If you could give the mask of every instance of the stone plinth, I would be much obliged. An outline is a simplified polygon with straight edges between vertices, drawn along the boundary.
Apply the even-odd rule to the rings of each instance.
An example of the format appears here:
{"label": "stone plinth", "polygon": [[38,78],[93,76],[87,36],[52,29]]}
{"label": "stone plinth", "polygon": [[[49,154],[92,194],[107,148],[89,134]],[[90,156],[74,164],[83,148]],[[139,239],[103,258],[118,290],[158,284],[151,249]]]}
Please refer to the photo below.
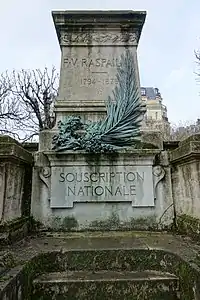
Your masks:
{"label": "stone plinth", "polygon": [[20,146],[16,141],[9,137],[5,136],[0,136],[0,223],[5,221],[9,221],[23,216],[29,214],[28,206],[30,209],[31,172],[31,168],[33,163],[33,158],[31,154]]}
{"label": "stone plinth", "polygon": [[200,218],[200,183],[199,185],[200,179],[200,135],[199,134],[192,136],[179,143],[179,147],[174,150],[170,152],[170,162],[172,166],[172,176],[173,196],[177,215],[186,214],[195,217]]}
{"label": "stone plinth", "polygon": [[[40,136],[39,152],[35,154],[35,164],[33,178],[32,213],[35,219],[52,228],[80,230],[89,229],[101,229],[109,226],[110,229],[131,228],[146,229],[165,226],[172,222],[172,199],[170,191],[171,186],[169,166],[166,154],[156,149],[146,150],[124,149],[107,154],[97,153],[93,154],[76,150],[80,149],[88,149],[92,152],[91,148],[71,147],[76,151],[59,152],[62,147],[52,152],[52,136],[58,132],[58,126],[49,131],[43,131]],[[109,98],[107,113],[114,117],[120,115],[119,110],[115,110],[116,106],[123,108],[123,104],[128,99],[131,105],[127,105],[126,120],[132,127],[129,132],[136,127],[128,116],[132,116],[134,107],[136,114],[134,118],[136,124],[138,106],[132,106],[136,98],[141,101],[137,54],[137,47],[146,14],[145,12],[123,11],[81,11],[58,11],[52,13],[62,54],[59,94],[55,104],[56,121],[62,120],[70,115],[77,115],[81,117],[81,123],[85,125],[77,130],[89,130],[85,123],[95,121],[105,117],[105,103]],[[76,144],[77,135],[74,131],[75,127],[68,124],[67,130],[64,124],[60,130],[62,138],[56,140],[61,144],[68,142]],[[96,144],[92,134],[92,128],[87,142]],[[156,138],[154,147],[160,145]],[[121,122],[117,119],[115,127]],[[140,112],[143,117],[143,107]],[[140,147],[145,147],[143,142]],[[128,92],[124,95],[124,90]],[[121,136],[116,133],[117,137]]]}
{"label": "stone plinth", "polygon": [[84,120],[90,120],[95,121],[101,118],[105,115],[105,102],[110,95],[117,82],[116,76],[117,68],[120,67],[121,56],[125,53],[125,48],[129,48],[134,58],[135,68],[139,82],[137,55],[136,51],[144,21],[147,13],[139,11],[54,11],[52,14],[61,50],[61,67],[60,76],[59,95],[55,105],[55,110],[58,121],[71,114],[81,115]]}
{"label": "stone plinth", "polygon": [[101,229],[100,224],[108,222],[114,218],[118,223],[117,227],[129,228],[131,225],[137,224],[137,220],[140,220],[140,229],[144,228],[148,225],[150,228],[159,225],[159,221],[165,225],[172,221],[171,216],[165,219],[165,221],[161,220],[166,208],[172,204],[171,194],[170,196],[169,171],[167,165],[163,164],[163,157],[158,165],[155,161],[156,155],[160,155],[158,150],[134,150],[128,149],[110,154],[93,154],[81,152],[74,152],[56,153],[52,151],[36,153],[36,159],[33,180],[32,209],[32,213],[35,219],[47,226],[54,227],[58,219],[61,227],[71,221],[75,230],[96,228]]}

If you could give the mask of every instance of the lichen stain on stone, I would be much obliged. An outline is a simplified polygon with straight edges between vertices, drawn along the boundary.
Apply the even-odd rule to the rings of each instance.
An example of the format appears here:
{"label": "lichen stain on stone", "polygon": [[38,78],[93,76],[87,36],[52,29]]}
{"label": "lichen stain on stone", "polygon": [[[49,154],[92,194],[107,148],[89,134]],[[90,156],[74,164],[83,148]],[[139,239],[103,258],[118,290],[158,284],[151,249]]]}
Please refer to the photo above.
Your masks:
{"label": "lichen stain on stone", "polygon": [[154,216],[135,218],[131,218],[127,221],[122,223],[121,224],[120,219],[117,213],[113,212],[107,219],[101,220],[96,220],[92,221],[89,225],[89,229],[98,230],[148,230],[158,230],[158,225]]}
{"label": "lichen stain on stone", "polygon": [[115,213],[113,212],[111,215],[111,216],[104,220],[96,220],[92,221],[89,225],[89,228],[95,230],[111,230],[118,229],[120,226],[120,221],[119,216]]}
{"label": "lichen stain on stone", "polygon": [[174,231],[178,233],[178,234],[185,235],[189,236],[196,240],[199,240],[200,238],[200,234],[199,236],[200,230],[200,220],[197,218],[185,214],[177,216],[176,221],[176,228],[174,228]]}
{"label": "lichen stain on stone", "polygon": [[[176,299],[171,296],[176,289],[173,283],[165,284],[153,281],[135,283],[127,281],[120,282],[114,281],[115,282],[100,281],[99,283],[89,282],[70,283],[70,286],[65,282],[63,285],[55,282],[45,284],[39,283],[33,285],[33,280],[42,274],[54,272],[64,272],[72,270],[90,270],[94,272],[104,270],[112,271],[116,270],[120,271],[137,271],[152,270],[164,272],[168,272],[175,275],[179,278],[180,286],[180,299],[185,300],[194,300],[194,285],[196,290],[199,276],[199,271],[195,269],[179,257],[169,252],[161,250],[133,249],[119,249],[81,250],[80,249],[69,251],[52,251],[45,253],[35,254],[35,257],[28,261],[20,274],[18,284],[23,286],[21,291],[24,299],[51,299],[46,297],[52,297],[52,299],[59,299],[60,296],[70,297],[74,293],[76,299],[129,299],[131,294],[133,299],[156,299],[161,300],[168,299]],[[87,296],[86,298],[82,298],[81,294]],[[80,295],[78,291],[82,291]],[[166,298],[168,294],[169,298]]]}
{"label": "lichen stain on stone", "polygon": [[56,216],[51,219],[52,229],[49,230],[53,231],[51,230],[61,231],[65,232],[66,231],[70,232],[68,231],[76,230],[78,226],[78,222],[74,216],[68,216],[61,218],[63,217]]}

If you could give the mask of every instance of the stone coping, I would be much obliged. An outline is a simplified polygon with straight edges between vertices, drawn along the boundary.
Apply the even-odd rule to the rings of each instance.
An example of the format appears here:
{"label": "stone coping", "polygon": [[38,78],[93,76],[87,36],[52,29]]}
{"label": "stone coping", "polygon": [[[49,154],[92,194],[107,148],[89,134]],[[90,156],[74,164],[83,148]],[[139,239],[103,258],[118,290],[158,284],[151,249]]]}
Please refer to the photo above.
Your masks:
{"label": "stone coping", "polygon": [[[111,250],[115,251],[122,250],[129,251],[133,250],[142,251],[146,250],[149,251],[160,251],[177,256],[190,265],[198,272],[200,272],[199,261],[200,246],[196,245],[188,238],[184,239],[180,236],[176,236],[162,232],[132,232],[134,231],[120,232],[111,231],[109,232],[100,232],[68,233],[44,233],[37,237],[33,236],[28,237],[20,242],[17,243],[10,246],[1,247],[0,255],[7,251],[14,259],[15,257],[16,265],[11,271],[17,274],[24,267],[24,263],[28,262],[31,259],[41,254],[55,252],[60,252],[62,253],[74,251],[102,251]],[[4,287],[9,281],[3,283]]]}
{"label": "stone coping", "polygon": [[52,14],[63,15],[63,14],[78,15],[85,15],[100,16],[101,18],[102,14],[104,15],[112,15],[110,14],[117,16],[128,15],[133,14],[131,15],[139,14],[143,15],[144,13],[146,16],[146,11],[138,10],[140,11],[128,10],[54,10],[53,9]]}
{"label": "stone coping", "polygon": [[[2,247],[0,253],[3,258],[4,253],[9,253],[9,257],[13,258],[12,264],[3,275],[3,279],[0,282],[0,294],[13,285],[14,280],[20,280],[20,276],[23,278],[22,272],[26,271],[29,276],[29,266],[28,262],[33,263],[39,256],[42,260],[37,263],[40,268],[41,263],[45,264],[44,256],[51,261],[51,256],[53,259],[57,257],[62,260],[68,253],[80,258],[83,254],[84,260],[89,256],[89,260],[95,258],[99,254],[103,259],[103,255],[116,256],[125,254],[135,257],[140,256],[144,259],[146,256],[151,257],[159,262],[160,259],[164,264],[160,268],[165,270],[169,267],[173,269],[173,264],[175,264],[174,268],[181,267],[179,262],[184,263],[183,270],[188,271],[198,280],[200,270],[199,266],[200,262],[199,258],[200,246],[193,244],[190,239],[184,239],[180,236],[176,236],[163,232],[138,232],[128,231],[124,232],[110,231],[108,232],[57,233],[45,232],[41,233],[36,236],[30,236],[14,245]],[[191,275],[183,273],[182,283]],[[159,263],[153,269],[153,270],[159,267]],[[193,283],[192,278],[190,284],[196,284],[197,282]],[[144,264],[141,260],[137,263]],[[86,264],[83,261],[81,266]],[[133,261],[134,266],[137,262]],[[184,291],[188,289],[183,287]],[[169,266],[165,265],[166,261]],[[80,267],[77,264],[77,269]],[[155,262],[152,263],[154,267]],[[191,285],[190,290],[193,288]]]}
{"label": "stone coping", "polygon": [[163,149],[166,150],[171,150],[171,151],[178,148],[179,146],[180,141],[163,141]]}
{"label": "stone coping", "polygon": [[64,251],[107,250],[118,250],[122,249],[129,250],[133,249],[150,250],[162,250],[179,256],[186,261],[195,264],[197,255],[200,253],[200,246],[195,244],[189,237],[184,238],[181,236],[169,234],[165,232],[131,231],[117,231],[101,232],[78,232],[77,233],[71,232],[64,233],[60,232],[42,232],[37,234],[37,236],[30,236],[18,243],[8,246],[2,247],[2,251],[9,250],[17,259],[24,260],[30,259],[30,258],[37,254],[54,251],[59,251],[66,252]]}
{"label": "stone coping", "polygon": [[180,161],[183,162],[190,161],[196,158],[200,158],[200,134],[195,134],[193,135],[192,135],[182,141],[179,142],[179,147],[170,152],[170,159],[171,163],[180,163]]}
{"label": "stone coping", "polygon": [[61,152],[51,151],[46,151],[42,152],[49,160],[51,165],[63,163],[65,165],[73,165],[71,164],[77,165],[86,163],[90,165],[94,165],[99,164],[102,166],[109,164],[114,165],[121,163],[127,165],[132,161],[136,165],[153,165],[155,161],[156,155],[159,155],[160,151],[159,149],[130,149],[120,149],[119,151],[111,153],[93,153],[85,152],[84,150],[76,151],[70,150]]}
{"label": "stone coping", "polygon": [[41,275],[34,280],[34,285],[41,284],[58,283],[56,284],[73,283],[82,282],[86,282],[90,281],[103,283],[104,282],[113,282],[113,279],[118,282],[131,281],[129,282],[135,283],[140,282],[157,281],[161,282],[172,281],[178,282],[178,278],[174,275],[167,272],[151,271],[147,270],[143,271],[116,271],[103,270],[99,271],[78,271],[58,272],[46,273]]}
{"label": "stone coping", "polygon": [[23,143],[23,148],[28,151],[32,153],[35,152],[39,151],[38,150],[39,144],[38,142],[27,142]]}
{"label": "stone coping", "polygon": [[94,19],[96,23],[106,23],[109,19],[109,23],[113,23],[121,21],[130,23],[132,22],[141,26],[143,26],[146,16],[146,11],[120,10],[66,10],[54,10],[53,12],[52,10],[52,15],[54,22],[57,26],[64,25],[66,25],[75,21],[80,24],[81,23],[93,23]]}
{"label": "stone coping", "polygon": [[190,161],[198,158],[199,160],[200,156],[200,141],[194,141],[188,140],[181,143],[180,142],[180,146],[176,149],[170,152],[169,157],[170,155],[170,161],[172,164],[177,163],[185,163],[186,161]]}
{"label": "stone coping", "polygon": [[101,155],[102,157],[106,157],[113,156],[111,157],[117,156],[115,157],[122,155],[122,154],[126,155],[137,156],[149,156],[158,154],[162,151],[159,149],[140,149],[130,148],[126,147],[128,148],[119,149],[115,152],[107,153],[93,153],[87,152],[83,150],[78,150],[76,151],[70,150],[55,152],[54,150],[50,151],[44,151],[44,154],[47,155],[55,155],[57,156],[73,154],[74,155],[78,155],[82,154],[88,156],[92,156]]}
{"label": "stone coping", "polygon": [[60,43],[61,33],[62,31],[69,32],[85,32],[91,32],[91,28],[95,28],[95,31],[100,30],[105,31],[105,28],[109,28],[116,29],[119,31],[126,32],[133,31],[137,32],[137,36],[136,41],[138,44],[146,16],[146,11],[125,11],[121,10],[113,11],[102,11],[88,10],[86,11],[52,11],[52,15],[58,38]]}
{"label": "stone coping", "polygon": [[33,164],[33,158],[32,154],[24,149],[18,142],[11,138],[7,136],[0,136],[0,159],[3,160],[14,160],[20,162],[31,164]]}
{"label": "stone coping", "polygon": [[180,142],[180,147],[182,144],[182,146],[189,143],[190,142],[198,142],[199,141],[200,143],[200,134],[195,134],[193,135],[192,135],[181,141]]}
{"label": "stone coping", "polygon": [[55,112],[73,112],[77,113],[96,112],[106,112],[106,107],[104,101],[103,103],[89,102],[85,103],[83,102],[84,100],[77,102],[79,101],[73,101],[73,103],[68,102],[64,101],[61,99],[57,98],[54,109]]}

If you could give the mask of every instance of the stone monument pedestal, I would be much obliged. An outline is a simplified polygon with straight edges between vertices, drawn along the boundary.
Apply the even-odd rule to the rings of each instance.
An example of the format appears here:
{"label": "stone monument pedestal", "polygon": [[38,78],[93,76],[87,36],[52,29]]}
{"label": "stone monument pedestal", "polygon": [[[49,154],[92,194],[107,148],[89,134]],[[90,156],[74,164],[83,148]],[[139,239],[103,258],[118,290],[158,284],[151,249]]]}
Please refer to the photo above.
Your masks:
{"label": "stone monument pedestal", "polygon": [[85,121],[96,121],[106,116],[105,103],[108,97],[116,83],[116,75],[117,69],[120,65],[120,57],[124,52],[125,48],[129,48],[134,58],[134,62],[139,84],[139,79],[137,57],[136,51],[142,29],[146,16],[146,12],[138,11],[53,11],[52,14],[61,51],[61,65],[59,91],[59,95],[55,104],[55,109],[57,121],[62,120],[68,115],[78,115]]}
{"label": "stone monument pedestal", "polygon": [[[146,15],[146,12],[126,11],[57,11],[52,14],[61,50],[61,64],[59,94],[55,104],[56,124],[53,130],[41,132],[39,150],[35,157],[35,163],[33,180],[32,213],[35,219],[41,222],[48,227],[65,230],[112,229],[129,228],[146,229],[171,224],[171,203],[169,171],[167,160],[159,150],[152,149],[146,150],[134,149],[143,115],[144,109],[141,99],[137,55],[137,47]],[[132,148],[122,148],[130,145],[134,138],[134,144]],[[52,150],[52,137],[56,133],[54,140],[54,150]],[[118,150],[114,149],[117,145]],[[107,118],[105,113],[107,109]]]}
{"label": "stone monument pedestal", "polygon": [[[165,221],[159,224],[163,211],[171,204],[170,189],[166,188],[166,180],[168,180],[169,167],[156,164],[155,157],[159,154],[160,150],[136,150],[128,149],[110,154],[93,154],[81,152],[73,152],[69,151],[62,153],[56,153],[52,151],[38,153],[34,171],[33,181],[32,212],[35,219],[41,222],[45,225],[54,229],[89,230],[96,229],[100,230],[105,228],[110,229],[134,228],[141,229],[156,228],[170,223],[171,219],[169,215]],[[163,158],[161,163],[164,164]],[[165,181],[161,180],[165,177]]]}

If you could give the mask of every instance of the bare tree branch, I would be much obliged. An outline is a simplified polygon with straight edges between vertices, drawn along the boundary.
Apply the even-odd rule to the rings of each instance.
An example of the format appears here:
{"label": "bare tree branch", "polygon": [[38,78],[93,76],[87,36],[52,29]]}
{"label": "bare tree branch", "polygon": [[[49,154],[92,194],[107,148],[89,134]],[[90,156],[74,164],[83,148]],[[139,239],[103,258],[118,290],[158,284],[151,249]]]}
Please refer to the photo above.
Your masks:
{"label": "bare tree branch", "polygon": [[21,136],[25,140],[33,139],[41,130],[54,128],[55,122],[55,118],[53,110],[53,106],[58,93],[58,81],[59,77],[54,66],[50,72],[46,67],[43,71],[38,69],[30,71],[31,70],[22,70],[18,72],[14,69],[10,74],[6,73],[1,75],[0,80],[0,132],[8,132],[8,134],[15,133],[19,135],[18,140]]}

